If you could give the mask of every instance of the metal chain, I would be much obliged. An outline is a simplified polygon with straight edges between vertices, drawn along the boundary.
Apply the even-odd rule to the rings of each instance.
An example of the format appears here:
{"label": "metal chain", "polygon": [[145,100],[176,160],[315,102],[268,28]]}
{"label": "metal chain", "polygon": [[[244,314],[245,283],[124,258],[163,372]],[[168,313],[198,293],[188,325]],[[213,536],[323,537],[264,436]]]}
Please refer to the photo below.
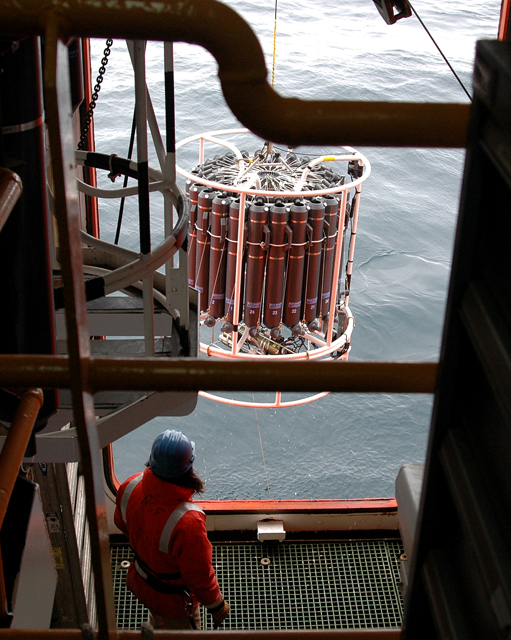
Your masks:
{"label": "metal chain", "polygon": [[78,145],[78,150],[82,150],[84,145],[87,140],[87,136],[90,126],[92,120],[93,114],[101,87],[108,62],[108,58],[111,52],[111,47],[113,43],[113,39],[107,39],[106,43],[106,47],[103,52],[103,56],[96,80],[96,82],[87,114]]}

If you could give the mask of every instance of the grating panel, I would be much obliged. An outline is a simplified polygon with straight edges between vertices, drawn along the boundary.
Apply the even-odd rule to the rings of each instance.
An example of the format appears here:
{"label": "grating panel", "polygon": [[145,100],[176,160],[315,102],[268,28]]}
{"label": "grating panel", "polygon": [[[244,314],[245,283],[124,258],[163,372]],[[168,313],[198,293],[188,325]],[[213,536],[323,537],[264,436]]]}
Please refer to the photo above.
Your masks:
{"label": "grating panel", "polygon": [[[223,625],[223,629],[352,629],[400,627],[402,622],[402,600],[399,588],[399,556],[404,552],[400,541],[370,541],[252,544],[213,544],[213,561],[222,591],[231,606],[231,613]],[[112,550],[112,564],[117,612],[118,628],[137,629],[147,617],[147,610],[125,589],[125,571],[120,562],[131,558],[131,549],[126,545],[113,545]],[[203,628],[211,629],[211,617],[202,611]]]}
{"label": "grating panel", "polygon": [[142,623],[148,619],[148,611],[133,595],[126,587],[126,581],[127,567],[133,556],[131,548],[126,544],[120,545],[116,544],[110,546],[111,556],[111,561],[114,596],[116,607],[116,618],[117,628],[122,629],[140,629]]}

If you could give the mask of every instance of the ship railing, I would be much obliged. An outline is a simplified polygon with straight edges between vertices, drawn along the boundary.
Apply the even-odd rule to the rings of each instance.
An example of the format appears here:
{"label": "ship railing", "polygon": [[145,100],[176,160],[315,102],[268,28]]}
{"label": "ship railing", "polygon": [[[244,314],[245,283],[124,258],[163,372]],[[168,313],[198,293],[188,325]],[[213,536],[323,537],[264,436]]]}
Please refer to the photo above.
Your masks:
{"label": "ship railing", "polygon": [[[344,630],[325,630],[261,631],[246,630],[240,631],[223,631],[218,629],[214,631],[193,631],[193,640],[265,640],[269,638],[280,638],[284,640],[400,640],[401,629],[376,629]],[[91,628],[83,629],[53,629],[45,630],[23,629],[0,630],[0,636],[14,640],[96,640],[96,635]],[[184,640],[190,635],[189,631],[177,631],[159,630],[155,632],[145,624],[140,631],[126,630],[116,630],[109,633],[108,640]]]}
{"label": "ship railing", "polygon": [[[231,9],[213,0],[164,0],[157,2],[145,0],[129,3],[56,0],[50,3],[31,0],[1,3],[0,30],[5,36],[45,36],[44,93],[49,142],[52,156],[56,213],[60,240],[69,356],[0,356],[0,387],[16,385],[71,389],[74,415],[85,481],[98,614],[98,638],[140,637],[140,633],[116,631],[102,471],[92,393],[100,388],[158,389],[279,390],[310,390],[410,393],[434,393],[437,368],[435,363],[347,363],[333,368],[329,362],[264,363],[254,362],[231,363],[196,360],[162,362],[157,359],[136,360],[91,357],[87,325],[74,168],[75,158],[71,131],[67,53],[63,43],[71,36],[124,38],[186,42],[203,46],[218,60],[221,85],[228,105],[241,123],[263,139],[295,147],[299,145],[327,145],[433,147],[464,147],[470,106],[463,104],[308,101],[282,97],[269,86],[262,48],[248,24]],[[400,631],[336,631],[251,632],[215,632],[218,638],[267,637],[320,638],[397,638]],[[3,637],[36,637],[83,638],[81,630],[34,631],[7,629],[0,632]],[[157,632],[163,639],[176,633]],[[199,632],[196,637],[209,637],[209,632]]]}

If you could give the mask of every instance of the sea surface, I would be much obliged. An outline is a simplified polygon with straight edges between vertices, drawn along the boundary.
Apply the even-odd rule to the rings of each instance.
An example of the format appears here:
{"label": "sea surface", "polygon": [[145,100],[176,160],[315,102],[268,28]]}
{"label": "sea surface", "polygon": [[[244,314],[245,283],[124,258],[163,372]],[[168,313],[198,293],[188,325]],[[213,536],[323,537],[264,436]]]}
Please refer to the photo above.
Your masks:
{"label": "sea surface", "polygon": [[[206,482],[208,499],[362,498],[395,496],[394,481],[402,464],[424,462],[432,407],[431,396],[400,394],[332,394],[323,399],[298,408],[274,409],[234,408],[199,398],[195,412],[184,418],[157,418],[114,443],[115,471],[120,482],[144,466],[154,437],[166,428],[180,429],[197,443],[196,469]],[[352,361],[434,361],[438,360],[464,157],[461,150],[363,148],[372,165],[372,175],[363,186],[350,303],[356,322],[350,356]],[[415,16],[388,27],[371,0],[304,0],[300,2],[278,1],[275,78],[275,88],[281,95],[312,99],[469,102],[465,94]],[[217,77],[217,64],[210,54],[200,47],[179,43],[174,46],[177,140],[200,132],[240,126],[224,102]],[[414,7],[470,92],[476,39],[496,38],[500,0],[442,1],[415,0]],[[114,41],[96,110],[95,119],[97,151],[127,156],[134,102],[133,74],[124,42]],[[231,0],[226,3],[243,16],[260,39],[271,75],[275,4],[258,0]],[[148,85],[160,124],[164,126],[162,44],[150,43],[147,50]],[[138,243],[136,203],[127,200],[120,243],[136,250]],[[118,203],[102,201],[101,237],[112,242],[117,222]],[[152,199],[152,232],[155,245],[163,237],[161,197]],[[92,70],[95,78],[105,42],[94,40]],[[197,164],[195,152],[179,153],[178,162],[185,169]],[[316,154],[336,151],[331,148],[303,148],[298,151]],[[262,142],[253,137],[246,148],[256,149]],[[108,184],[106,176],[100,176],[100,184]]]}

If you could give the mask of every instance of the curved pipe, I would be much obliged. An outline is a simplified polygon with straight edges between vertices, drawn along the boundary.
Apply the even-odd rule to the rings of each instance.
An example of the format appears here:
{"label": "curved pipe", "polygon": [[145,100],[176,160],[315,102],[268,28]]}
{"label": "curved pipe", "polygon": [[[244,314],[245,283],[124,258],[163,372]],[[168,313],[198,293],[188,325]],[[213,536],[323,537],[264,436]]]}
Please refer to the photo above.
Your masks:
{"label": "curved pipe", "polygon": [[[139,191],[138,185],[130,187],[124,187],[117,189],[103,189],[89,185],[77,178],[77,186],[78,190],[86,195],[98,198],[112,199],[125,198],[131,196],[138,195]],[[148,188],[150,193],[160,191],[167,186],[165,182],[161,181],[159,182],[150,182]]]}
{"label": "curved pipe", "polygon": [[[83,240],[92,246],[108,251],[115,255],[122,255],[126,257],[133,255],[133,260],[128,264],[123,265],[105,275],[104,280],[104,295],[108,294],[127,287],[133,283],[150,275],[165,263],[179,249],[184,238],[189,218],[189,201],[184,195],[180,186],[176,182],[163,192],[165,196],[171,197],[178,213],[178,220],[170,234],[151,253],[142,255],[133,253],[92,237],[82,231],[81,236]],[[150,175],[161,176],[161,173],[155,170],[151,170]],[[79,151],[77,155],[78,161],[83,158]],[[94,154],[99,158],[103,154]]]}
{"label": "curved pipe", "polygon": [[244,402],[209,393],[208,392],[198,391],[200,396],[214,401],[223,404],[242,407],[259,408],[278,408],[302,406],[314,402],[327,396],[330,392],[324,392],[309,396],[298,401],[294,400],[289,402],[281,401],[279,400],[280,394],[276,391],[276,398],[275,402]]}
{"label": "curved pipe", "polygon": [[469,104],[312,101],[282,97],[266,82],[267,72],[260,43],[251,28],[235,11],[215,0],[137,0],[84,2],[80,0],[4,0],[0,7],[0,22],[4,35],[43,35],[50,20],[57,20],[61,37],[66,39],[73,36],[104,37],[184,42],[203,46],[214,56],[219,66],[219,77],[227,104],[240,122],[263,139],[295,147],[299,145],[327,145],[431,147],[465,147],[469,113]]}

